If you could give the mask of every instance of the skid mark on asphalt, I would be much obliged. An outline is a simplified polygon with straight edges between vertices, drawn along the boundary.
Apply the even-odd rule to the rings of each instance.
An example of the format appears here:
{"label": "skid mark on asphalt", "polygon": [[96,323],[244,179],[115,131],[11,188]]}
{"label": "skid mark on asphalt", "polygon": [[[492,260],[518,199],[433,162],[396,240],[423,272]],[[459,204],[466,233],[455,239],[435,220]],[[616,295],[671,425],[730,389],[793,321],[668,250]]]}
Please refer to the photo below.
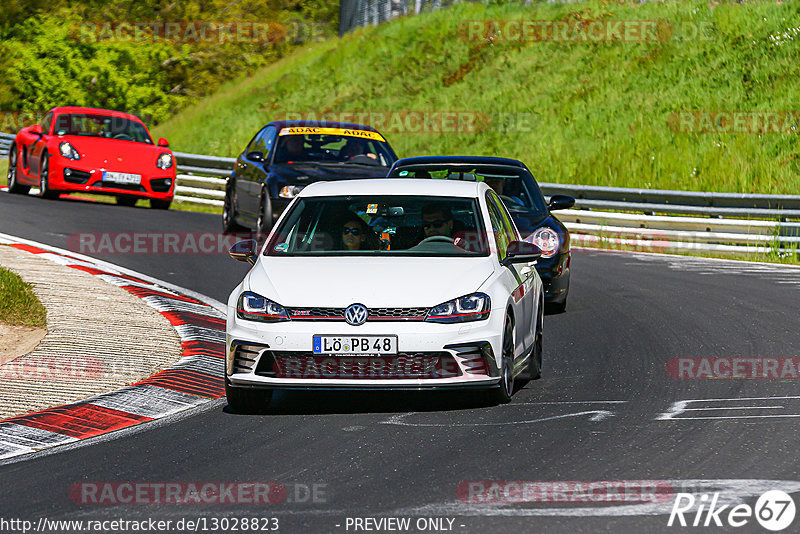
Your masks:
{"label": "skid mark on asphalt", "polygon": [[[567,406],[574,405],[605,405],[609,408],[627,402],[623,401],[609,400],[611,401],[572,401],[556,402],[512,403],[504,406],[503,410],[514,409],[517,413],[508,421],[474,421],[479,415],[475,413],[463,414],[452,414],[449,421],[445,423],[429,422],[430,418],[438,416],[425,413],[413,412],[394,415],[379,424],[421,427],[466,427],[499,426],[527,424],[533,424],[569,418],[584,418],[592,422],[600,422],[615,415],[611,409],[576,410]],[[532,416],[532,411],[544,412]],[[554,410],[561,413],[552,413]]]}
{"label": "skid mark on asphalt", "polygon": [[800,285],[800,270],[797,266],[759,263],[743,261],[675,256],[650,254],[639,255],[633,254],[629,257],[635,261],[626,262],[627,265],[639,266],[641,262],[650,263],[662,263],[672,270],[710,276],[724,274],[752,276],[782,284]]}
{"label": "skid mark on asphalt", "polygon": [[[768,491],[778,489],[790,494],[800,492],[800,481],[786,480],[740,479],[674,479],[653,482],[669,486],[671,494],[658,493],[651,502],[621,503],[607,499],[607,504],[600,504],[597,493],[592,493],[588,488],[581,494],[566,495],[566,500],[540,499],[541,492],[532,492],[534,499],[525,499],[525,492],[519,491],[502,503],[469,502],[480,499],[455,500],[393,510],[390,515],[435,516],[523,516],[592,517],[651,516],[670,514],[674,503],[674,496],[678,493],[686,493],[697,496],[719,493],[717,505],[730,507],[752,500]],[[554,482],[532,481],[521,481],[516,484],[554,485]],[[609,497],[601,492],[600,497]]]}
{"label": "skid mark on asphalt", "polygon": [[93,264],[89,261],[29,244],[10,242],[13,247],[96,276],[109,283],[123,288],[163,315],[172,325],[181,339],[182,358],[173,366],[133,385],[78,402],[0,421],[0,461],[55,446],[105,434],[171,415],[223,397],[224,393],[223,371],[224,367],[225,317],[218,310],[196,298],[112,269]]}

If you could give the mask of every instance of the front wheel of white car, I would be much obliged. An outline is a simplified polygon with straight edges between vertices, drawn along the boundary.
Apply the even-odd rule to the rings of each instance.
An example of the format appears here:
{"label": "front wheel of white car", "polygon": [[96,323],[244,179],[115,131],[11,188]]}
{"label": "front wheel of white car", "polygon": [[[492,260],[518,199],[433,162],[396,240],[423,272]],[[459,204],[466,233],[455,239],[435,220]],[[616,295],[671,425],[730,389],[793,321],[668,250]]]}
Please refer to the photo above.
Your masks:
{"label": "front wheel of white car", "polygon": [[541,379],[543,346],[543,304],[540,302],[536,322],[534,348],[530,358],[529,367],[529,375],[531,380]]}
{"label": "front wheel of white car", "polygon": [[492,399],[495,404],[505,404],[510,402],[513,394],[514,384],[513,371],[515,346],[513,321],[510,315],[507,315],[505,322],[502,349],[502,355],[500,371],[500,381],[497,388],[492,390]]}
{"label": "front wheel of white car", "polygon": [[240,388],[233,386],[226,380],[225,387],[226,395],[228,404],[232,411],[239,413],[258,413],[266,409],[272,397],[272,390],[257,389],[249,388]]}

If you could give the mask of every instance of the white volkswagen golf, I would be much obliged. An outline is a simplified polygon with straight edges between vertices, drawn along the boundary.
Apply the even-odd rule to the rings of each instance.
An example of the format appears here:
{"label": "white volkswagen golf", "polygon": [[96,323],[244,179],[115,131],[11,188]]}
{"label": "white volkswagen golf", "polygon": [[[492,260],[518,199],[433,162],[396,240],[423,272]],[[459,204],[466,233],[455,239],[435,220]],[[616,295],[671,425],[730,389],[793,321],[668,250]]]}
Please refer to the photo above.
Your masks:
{"label": "white volkswagen golf", "polygon": [[226,389],[229,406],[236,411],[255,411],[266,406],[274,389],[422,389],[471,388],[489,389],[496,403],[509,402],[517,379],[540,377],[542,358],[543,293],[541,281],[533,265],[541,252],[535,245],[522,241],[509,213],[495,193],[482,182],[432,180],[374,179],[317,183],[303,189],[281,217],[260,253],[255,241],[243,241],[231,247],[231,256],[254,265],[229,298],[227,321]]}

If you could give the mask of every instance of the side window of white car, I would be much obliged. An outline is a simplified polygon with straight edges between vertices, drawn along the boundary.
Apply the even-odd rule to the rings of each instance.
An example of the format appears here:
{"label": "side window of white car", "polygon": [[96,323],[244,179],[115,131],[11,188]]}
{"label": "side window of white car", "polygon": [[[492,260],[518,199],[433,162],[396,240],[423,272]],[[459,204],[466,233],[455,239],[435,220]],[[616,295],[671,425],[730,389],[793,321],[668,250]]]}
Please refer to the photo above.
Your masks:
{"label": "side window of white car", "polygon": [[518,240],[518,233],[506,206],[502,201],[494,192],[490,192],[490,196],[494,199],[497,207],[500,213],[503,228],[509,242]]}
{"label": "side window of white car", "polygon": [[486,196],[486,200],[489,212],[489,216],[492,224],[492,231],[494,235],[497,248],[498,259],[501,261],[505,258],[508,245],[508,241],[503,227],[502,218],[491,192],[487,192]]}

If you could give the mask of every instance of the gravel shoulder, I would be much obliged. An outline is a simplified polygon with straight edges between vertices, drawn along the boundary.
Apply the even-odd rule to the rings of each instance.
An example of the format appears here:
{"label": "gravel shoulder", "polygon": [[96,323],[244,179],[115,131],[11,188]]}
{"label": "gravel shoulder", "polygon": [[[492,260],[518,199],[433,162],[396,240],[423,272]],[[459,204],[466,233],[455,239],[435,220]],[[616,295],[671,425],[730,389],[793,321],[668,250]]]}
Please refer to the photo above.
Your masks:
{"label": "gravel shoulder", "polygon": [[47,330],[22,327],[0,327],[0,419],[23,414],[80,400],[137,382],[175,363],[181,356],[180,338],[167,319],[140,299],[124,290],[88,273],[53,262],[46,258],[7,246],[0,246],[0,265],[15,272],[34,287],[34,291],[47,310]]}

